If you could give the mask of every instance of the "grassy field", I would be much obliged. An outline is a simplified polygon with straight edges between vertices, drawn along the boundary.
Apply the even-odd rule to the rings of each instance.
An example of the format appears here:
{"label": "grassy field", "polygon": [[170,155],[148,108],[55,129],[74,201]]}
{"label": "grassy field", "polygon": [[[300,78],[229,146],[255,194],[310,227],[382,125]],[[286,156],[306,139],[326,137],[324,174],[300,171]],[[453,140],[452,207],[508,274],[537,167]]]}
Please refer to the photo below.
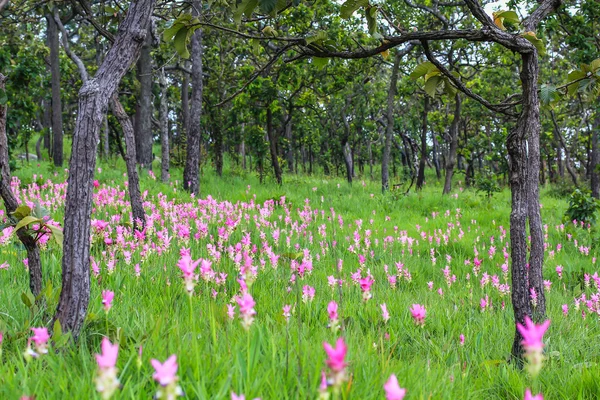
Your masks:
{"label": "grassy field", "polygon": [[[171,184],[163,184],[144,173],[140,182],[151,221],[144,238],[134,237],[129,227],[129,212],[123,165],[102,164],[95,195],[94,219],[110,222],[106,229],[93,228],[92,254],[101,271],[92,274],[92,289],[88,320],[76,345],[57,338],[49,353],[27,362],[23,356],[32,327],[47,326],[56,307],[60,288],[60,247],[48,240],[42,252],[45,283],[44,307],[27,307],[28,276],[23,263],[25,254],[13,236],[0,242],[0,261],[9,265],[0,271],[0,332],[4,333],[0,358],[0,399],[17,399],[25,395],[39,399],[100,398],[93,383],[98,369],[94,356],[104,335],[119,343],[118,369],[121,388],[113,398],[150,399],[157,391],[150,360],[177,355],[179,383],[187,398],[214,399],[230,398],[232,392],[245,394],[247,399],[316,399],[325,363],[324,343],[343,337],[348,345],[348,380],[343,384],[342,399],[384,399],[383,385],[392,373],[407,392],[406,399],[522,399],[527,387],[549,399],[592,399],[600,392],[600,345],[595,340],[599,333],[597,288],[593,278],[587,286],[583,273],[594,274],[597,251],[592,245],[594,232],[562,221],[567,202],[542,191],[542,216],[546,229],[545,278],[552,282],[547,296],[550,325],[545,337],[547,359],[537,380],[507,362],[515,329],[507,286],[511,277],[502,271],[509,239],[510,194],[506,190],[488,199],[457,184],[452,196],[441,197],[441,186],[432,178],[422,193],[380,195],[379,183],[359,180],[351,187],[338,178],[288,176],[282,189],[271,183],[260,185],[255,175],[202,176],[202,199],[191,199],[174,181],[181,175],[176,170]],[[21,181],[21,200],[40,201],[61,222],[65,190],[64,175],[43,164],[23,166],[16,174]],[[235,296],[240,295],[239,272],[243,269],[257,312],[248,331],[242,326],[238,306],[233,321],[227,316],[227,305],[236,305]],[[189,298],[178,265],[181,248],[190,248],[192,258],[213,262],[211,268],[200,273],[193,295]],[[340,331],[330,330],[327,306],[332,300],[338,304]],[[409,308],[416,303],[427,309],[424,327],[415,326]],[[102,289],[116,292],[112,309],[106,315],[102,305]],[[356,280],[369,275],[374,279],[369,300]],[[293,309],[288,323],[281,310],[288,304]],[[385,323],[380,305],[386,303],[390,320]],[[305,285],[314,288],[314,299],[307,299]],[[584,293],[592,301],[574,304]],[[558,265],[563,267],[562,279],[555,271]],[[566,304],[570,310],[565,316],[561,307]]]}

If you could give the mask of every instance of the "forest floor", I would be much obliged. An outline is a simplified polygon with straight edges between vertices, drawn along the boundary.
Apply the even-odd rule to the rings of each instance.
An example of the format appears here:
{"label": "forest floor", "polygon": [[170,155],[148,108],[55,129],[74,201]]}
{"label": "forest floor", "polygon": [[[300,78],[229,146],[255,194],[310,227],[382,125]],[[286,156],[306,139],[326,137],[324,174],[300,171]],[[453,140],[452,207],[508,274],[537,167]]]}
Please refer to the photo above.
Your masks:
{"label": "forest floor", "polygon": [[[61,249],[51,240],[44,240],[42,253],[45,287],[41,306],[28,307],[28,276],[23,261],[25,256],[14,235],[0,237],[0,283],[0,330],[3,334],[0,357],[0,399],[33,396],[37,399],[98,398],[94,381],[98,370],[94,354],[99,353],[103,335],[120,344],[117,365],[121,386],[114,398],[133,399],[151,398],[158,389],[150,359],[166,360],[172,354],[177,355],[179,383],[187,398],[224,399],[243,392],[247,399],[317,399],[323,371],[328,371],[323,343],[343,337],[348,347],[346,381],[342,386],[341,399],[379,399],[385,396],[383,385],[393,373],[409,399],[522,399],[527,387],[549,399],[592,399],[600,392],[600,354],[597,283],[588,277],[597,271],[593,231],[562,220],[568,202],[542,190],[542,214],[546,237],[544,276],[548,280],[547,317],[552,321],[545,337],[546,360],[537,380],[507,362],[515,329],[510,299],[510,273],[506,273],[509,236],[510,193],[506,190],[488,199],[473,190],[462,190],[457,181],[452,196],[442,196],[440,184],[432,181],[421,193],[380,195],[379,182],[358,179],[351,188],[340,179],[326,177],[286,176],[283,188],[270,183],[260,185],[255,175],[228,174],[222,179],[206,173],[201,182],[202,198],[192,199],[178,188],[179,170],[168,185],[144,173],[140,183],[150,224],[144,234],[131,233],[124,167],[102,164],[95,190],[91,250],[94,261],[89,316],[76,346],[57,335],[49,353],[28,361],[23,358],[33,327],[47,326],[57,304],[60,287]],[[21,200],[42,203],[56,221],[62,221],[65,188],[64,175],[43,164],[23,167],[14,174],[21,180]],[[181,248],[189,248],[193,259],[203,259],[195,272],[199,275],[192,296],[188,295],[178,264]],[[235,297],[242,293],[238,279],[242,272],[255,303],[253,323],[245,330]],[[409,310],[416,303],[426,308],[425,326],[416,326]],[[339,330],[331,329],[327,308],[333,300],[338,304]],[[105,313],[102,302],[103,289],[116,293],[109,313]],[[381,304],[386,304],[390,320],[383,319]],[[286,305],[291,306],[289,322],[282,312]],[[228,305],[236,307],[233,320],[228,315]],[[375,282],[366,290],[367,275]]]}

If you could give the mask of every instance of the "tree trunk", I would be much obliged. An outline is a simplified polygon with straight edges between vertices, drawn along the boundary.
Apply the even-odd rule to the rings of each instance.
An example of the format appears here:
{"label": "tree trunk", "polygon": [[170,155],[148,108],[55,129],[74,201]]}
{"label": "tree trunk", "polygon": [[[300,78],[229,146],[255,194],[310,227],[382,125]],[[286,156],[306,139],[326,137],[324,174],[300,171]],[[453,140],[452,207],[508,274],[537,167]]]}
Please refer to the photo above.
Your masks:
{"label": "tree trunk", "polygon": [[421,154],[420,156],[418,172],[416,184],[416,190],[421,190],[423,185],[425,181],[425,172],[427,153],[427,129],[428,127],[427,120],[429,108],[429,99],[427,95],[425,95],[424,100],[424,106],[422,119],[421,142]]}
{"label": "tree trunk", "polygon": [[402,56],[397,52],[395,57],[390,80],[390,86],[388,92],[386,116],[386,122],[385,139],[382,160],[382,192],[389,190],[389,166],[391,150],[392,140],[394,132],[394,100],[397,90],[397,84],[399,67]]}
{"label": "tree trunk", "polygon": [[213,132],[213,147],[215,167],[215,171],[220,178],[223,172],[223,137],[221,111],[220,109],[215,111],[216,116],[216,124],[213,125],[212,134]]}
{"label": "tree trunk", "polygon": [[436,135],[433,131],[431,132],[432,136],[432,158],[433,164],[435,168],[436,175],[438,182],[441,178],[440,165],[438,157],[438,149],[439,143],[437,139]]}
{"label": "tree trunk", "polygon": [[[202,71],[203,67],[202,60],[203,53],[202,38],[202,29],[197,29],[192,36],[191,41],[192,83],[193,88],[191,102],[191,111],[187,139],[187,148],[186,161],[183,176],[183,185],[184,189],[195,195],[199,195],[200,191],[199,173],[200,153],[201,120],[203,89]],[[201,0],[193,0],[193,15],[198,16],[201,5]]]}
{"label": "tree trunk", "polygon": [[57,25],[52,14],[53,13],[46,14],[47,26],[48,44],[50,48],[51,91],[52,93],[52,126],[53,138],[52,155],[55,166],[63,167],[63,134],[62,113],[60,83],[60,71],[59,48],[59,42]]}
{"label": "tree trunk", "polygon": [[268,138],[271,160],[275,177],[278,185],[282,185],[282,171],[278,160],[277,147],[277,137],[275,130],[273,129],[272,112],[269,104],[266,111],[267,134]]}
{"label": "tree trunk", "polygon": [[450,127],[449,132],[450,139],[448,155],[446,160],[445,171],[446,169],[445,181],[443,190],[443,194],[450,194],[452,187],[452,180],[457,157],[459,124],[461,109],[461,98],[458,92],[455,96],[455,106],[453,120]]}
{"label": "tree trunk", "polygon": [[170,177],[169,173],[170,161],[169,134],[168,108],[167,89],[167,82],[163,69],[159,81],[161,94],[160,103],[159,115],[161,134],[161,178],[162,182],[168,182]]}
{"label": "tree trunk", "polygon": [[591,133],[592,137],[592,142],[591,163],[590,167],[591,173],[591,188],[592,196],[597,199],[600,198],[600,180],[599,175],[597,170],[600,159],[599,151],[598,146],[598,138],[600,127],[600,111],[596,111],[596,116],[593,124]]}
{"label": "tree trunk", "polygon": [[120,124],[122,128],[126,146],[124,159],[126,164],[128,179],[128,185],[132,210],[133,223],[134,229],[142,229],[145,225],[145,214],[140,189],[138,172],[136,166],[136,150],[134,130],[130,119],[119,101],[116,92],[112,98],[110,103],[113,114]]}
{"label": "tree trunk", "polygon": [[[189,100],[189,76],[187,73],[183,73],[183,77],[181,85],[181,94],[182,126],[182,130],[183,134],[181,139],[185,138],[189,130],[190,109]],[[182,140],[179,144],[183,144]]]}
{"label": "tree trunk", "polygon": [[[578,186],[577,175],[571,163],[570,154],[568,147],[565,140],[560,131],[556,118],[555,114],[553,110],[551,110],[550,113],[555,135],[559,140],[564,150],[565,156],[565,161],[564,163],[568,172],[572,179],[575,186]],[[564,173],[560,176],[564,175]]]}
{"label": "tree trunk", "polygon": [[137,65],[138,80],[140,84],[140,90],[137,105],[135,129],[135,139],[137,163],[144,169],[152,170],[152,166],[153,156],[152,152],[153,148],[153,140],[152,125],[151,121],[153,112],[152,91],[153,76],[151,51],[152,41],[150,26],[146,35],[146,40],[142,47]]}
{"label": "tree trunk", "polygon": [[[10,214],[17,209],[19,205],[10,185],[11,179],[6,128],[7,106],[0,104],[0,195],[4,201],[7,214],[7,219],[13,219]],[[16,232],[19,239],[25,247],[27,254],[30,284],[30,290],[36,298],[42,292],[42,270],[39,250],[35,238],[28,234],[25,228],[21,228]],[[6,77],[0,73],[0,90],[4,91],[5,85]]]}
{"label": "tree trunk", "polygon": [[287,111],[287,114],[285,119],[284,136],[286,140],[286,144],[285,157],[287,166],[290,173],[294,173],[294,149],[292,123],[292,116],[293,110],[291,105]]}
{"label": "tree trunk", "polygon": [[90,222],[93,193],[93,181],[96,162],[96,153],[102,121],[110,99],[122,78],[130,67],[144,42],[151,13],[154,7],[155,0],[139,0],[131,2],[125,18],[120,25],[115,41],[98,70],[95,77],[83,85],[79,93],[79,102],[73,142],[66,197],[62,270],[62,287],[59,302],[54,320],[59,320],[63,331],[70,332],[77,338],[86,316],[90,297]]}

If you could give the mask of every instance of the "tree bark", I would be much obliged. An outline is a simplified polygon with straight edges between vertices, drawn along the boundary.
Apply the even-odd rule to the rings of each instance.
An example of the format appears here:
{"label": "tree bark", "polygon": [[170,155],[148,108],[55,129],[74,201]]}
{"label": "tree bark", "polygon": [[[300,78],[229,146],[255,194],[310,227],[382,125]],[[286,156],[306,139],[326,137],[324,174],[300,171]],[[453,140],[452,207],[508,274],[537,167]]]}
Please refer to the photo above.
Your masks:
{"label": "tree bark", "polygon": [[138,172],[136,166],[136,150],[134,129],[132,125],[131,120],[127,114],[119,101],[116,92],[111,99],[110,105],[114,116],[119,122],[122,128],[125,141],[125,155],[124,159],[126,164],[128,180],[128,184],[134,229],[143,229],[146,221],[140,189]]}
{"label": "tree bark", "polygon": [[597,199],[600,198],[600,178],[597,170],[600,159],[599,151],[598,146],[598,138],[600,127],[600,111],[596,111],[596,116],[593,124],[591,133],[592,137],[592,142],[591,163],[590,167],[591,173],[591,188],[592,196]]}
{"label": "tree bark", "polygon": [[[199,173],[200,153],[201,119],[202,107],[203,87],[202,72],[203,68],[202,59],[203,54],[202,35],[202,29],[197,29],[193,34],[191,40],[192,82],[193,88],[191,102],[191,112],[187,137],[187,148],[186,161],[183,176],[183,185],[184,189],[195,195],[199,195],[200,191]],[[193,14],[198,17],[201,6],[201,0],[193,0]]]}
{"label": "tree bark", "polygon": [[153,112],[152,91],[152,85],[153,81],[152,72],[152,59],[151,55],[152,37],[149,26],[146,36],[146,40],[142,47],[137,65],[138,80],[140,84],[140,90],[137,105],[135,129],[135,139],[137,163],[143,168],[152,170],[152,166],[153,156],[152,152],[153,148],[153,140],[152,125],[151,121]]}
{"label": "tree bark", "polygon": [[98,70],[95,77],[83,85],[79,93],[79,103],[73,142],[66,197],[62,270],[62,288],[58,305],[54,320],[59,320],[63,331],[70,331],[76,340],[86,317],[90,296],[90,239],[90,221],[92,205],[93,187],[92,183],[96,164],[96,153],[102,121],[110,99],[121,80],[135,59],[145,39],[150,16],[156,0],[138,0],[131,2],[125,18],[120,25],[115,41]]}
{"label": "tree bark", "polygon": [[159,115],[161,134],[161,182],[168,182],[170,177],[169,171],[170,163],[169,133],[168,114],[167,84],[164,70],[162,70],[159,82],[161,94],[160,103]]}
{"label": "tree bark", "polygon": [[293,113],[293,109],[291,104],[284,119],[285,123],[284,132],[284,136],[286,140],[285,158],[289,173],[294,173],[294,154],[293,131],[292,119]]}
{"label": "tree bark", "polygon": [[[0,195],[4,201],[8,219],[14,219],[10,214],[17,209],[19,205],[10,185],[11,179],[6,128],[7,106],[0,104]],[[28,234],[25,228],[21,228],[15,233],[26,249],[28,263],[30,289],[36,299],[42,290],[42,268],[39,250],[35,238]],[[6,77],[0,73],[0,90],[4,90],[5,86]]]}
{"label": "tree bark", "polygon": [[275,177],[278,185],[282,185],[282,172],[281,167],[279,163],[277,151],[277,136],[275,131],[273,127],[273,121],[272,112],[270,106],[267,106],[266,112],[267,132],[268,137],[271,160]]}
{"label": "tree bark", "polygon": [[[560,131],[556,118],[555,114],[553,110],[551,110],[550,113],[555,135],[559,140],[564,150],[565,155],[565,159],[564,163],[568,172],[572,179],[575,186],[579,186],[578,185],[577,175],[571,163],[570,153],[566,142]],[[564,175],[564,171],[561,175],[562,176]],[[560,156],[560,150],[559,153]]]}
{"label": "tree bark", "polygon": [[397,90],[397,84],[399,67],[402,56],[397,52],[395,57],[391,75],[387,101],[385,139],[382,160],[382,192],[389,190],[389,166],[391,150],[392,140],[394,132],[394,101]]}
{"label": "tree bark", "polygon": [[46,15],[47,25],[48,44],[50,48],[51,91],[52,93],[52,126],[53,138],[52,155],[55,166],[63,166],[63,135],[62,112],[60,85],[60,71],[59,48],[59,42],[57,25],[51,12]]}
{"label": "tree bark", "polygon": [[452,179],[457,159],[458,139],[459,125],[461,110],[461,98],[458,92],[455,96],[455,106],[453,120],[450,127],[449,132],[450,139],[448,155],[446,160],[445,171],[446,169],[445,181],[443,190],[443,194],[450,194],[452,187]]}
{"label": "tree bark", "polygon": [[421,190],[423,185],[425,181],[425,172],[427,153],[427,131],[428,125],[427,120],[429,108],[429,99],[427,95],[425,95],[424,100],[424,105],[422,117],[421,142],[421,154],[420,156],[418,172],[416,184],[416,190]]}

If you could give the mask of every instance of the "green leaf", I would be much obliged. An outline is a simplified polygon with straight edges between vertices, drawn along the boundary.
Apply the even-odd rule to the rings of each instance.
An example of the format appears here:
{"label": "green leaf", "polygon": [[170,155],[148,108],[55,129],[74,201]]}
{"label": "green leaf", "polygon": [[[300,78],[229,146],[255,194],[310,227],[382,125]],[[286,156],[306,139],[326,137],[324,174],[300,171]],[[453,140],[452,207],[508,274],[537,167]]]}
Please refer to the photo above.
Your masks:
{"label": "green leaf", "polygon": [[243,0],[239,5],[234,12],[234,21],[238,26],[241,22],[242,15],[246,15],[247,18],[250,18],[254,10],[258,4],[258,0]]}
{"label": "green leaf", "polygon": [[367,0],[346,0],[342,5],[340,11],[340,16],[345,19],[347,19],[351,17],[355,11],[357,11],[359,8],[367,6],[370,2]]}
{"label": "green leaf", "polygon": [[600,70],[600,58],[593,60],[590,64],[590,68],[592,71],[593,72],[597,70]]}
{"label": "green leaf", "polygon": [[180,29],[184,27],[184,26],[181,22],[175,21],[172,26],[167,29],[163,32],[163,41],[168,42],[172,40],[174,36],[178,33]]}
{"label": "green leaf", "polygon": [[190,55],[187,48],[187,44],[189,29],[186,27],[182,27],[175,36],[174,41],[174,45],[176,50],[183,59],[188,59]]}
{"label": "green leaf", "polygon": [[19,220],[20,220],[27,216],[31,215],[32,210],[31,209],[31,208],[25,205],[21,205],[23,206],[19,206],[14,212],[11,213]]}
{"label": "green leaf", "polygon": [[42,222],[42,219],[29,215],[21,219],[17,224],[13,232],[17,232],[20,229],[32,223],[38,223]]}
{"label": "green leaf", "polygon": [[62,335],[62,328],[59,320],[57,318],[53,326],[53,331],[52,338],[54,342],[59,341]]}
{"label": "green leaf", "polygon": [[547,84],[545,84],[541,86],[540,93],[540,99],[542,103],[543,104],[547,105],[556,100],[557,94],[557,90],[555,86]]}
{"label": "green leaf", "polygon": [[329,63],[329,58],[313,57],[312,59],[312,63],[318,68],[321,69]]}
{"label": "green leaf", "polygon": [[425,82],[424,89],[427,94],[431,97],[435,97],[436,91],[438,85],[442,79],[440,76],[433,76]]}
{"label": "green leaf", "polygon": [[374,35],[377,31],[377,18],[376,20],[377,9],[376,7],[372,7],[364,12],[367,20],[368,30],[371,35]]}
{"label": "green leaf", "polygon": [[32,294],[28,292],[22,292],[21,295],[21,299],[25,306],[31,309],[35,303],[35,300]]}
{"label": "green leaf", "polygon": [[268,14],[274,11],[276,7],[277,1],[278,0],[258,0],[258,4],[261,12]]}
{"label": "green leaf", "polygon": [[535,32],[530,31],[522,33],[522,37],[523,37],[532,43],[537,50],[539,55],[543,56],[546,54],[544,42],[536,36]]}
{"label": "green leaf", "polygon": [[576,93],[579,87],[578,82],[574,82],[574,81],[578,81],[586,76],[585,72],[584,72],[580,70],[576,70],[569,73],[567,78],[568,82],[573,82],[575,83],[573,83],[568,85],[567,89],[568,95],[572,95]]}
{"label": "green leaf", "polygon": [[328,36],[326,31],[319,31],[315,34],[310,36],[305,39],[307,45],[316,42],[325,40],[329,37]]}
{"label": "green leaf", "polygon": [[427,75],[430,71],[438,69],[431,62],[427,61],[420,64],[416,66],[412,73],[410,74],[410,78],[414,80],[426,75],[426,73]]}
{"label": "green leaf", "polygon": [[444,82],[444,93],[451,97],[454,97],[457,91],[457,89],[455,88],[447,77],[445,77],[443,78]]}
{"label": "green leaf", "polygon": [[53,238],[54,238],[57,243],[61,248],[62,250],[64,238],[63,230],[61,228],[51,225],[45,225],[47,228],[51,230]]}

